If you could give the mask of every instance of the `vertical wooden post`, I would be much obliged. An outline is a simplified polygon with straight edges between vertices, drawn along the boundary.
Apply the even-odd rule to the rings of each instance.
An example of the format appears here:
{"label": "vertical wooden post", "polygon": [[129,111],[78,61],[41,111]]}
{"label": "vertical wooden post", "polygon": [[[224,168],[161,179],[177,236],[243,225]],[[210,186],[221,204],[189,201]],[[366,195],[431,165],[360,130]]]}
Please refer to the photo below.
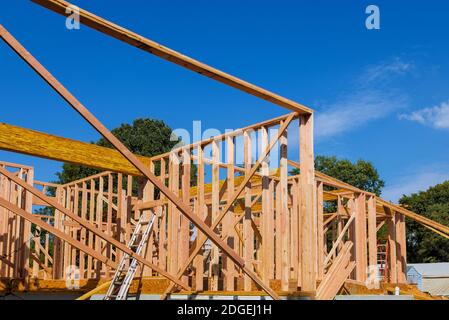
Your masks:
{"label": "vertical wooden post", "polygon": [[[178,241],[180,218],[180,214],[175,205],[170,202],[169,205],[169,219],[170,223],[169,244],[168,256],[170,260],[170,272],[174,274],[178,273]],[[179,193],[179,160],[177,154],[172,153],[170,154],[169,175],[169,181],[170,189],[178,195]]]}
{"label": "vertical wooden post", "polygon": [[390,215],[387,219],[388,234],[389,254],[389,268],[390,282],[394,284],[398,283],[397,270],[397,258],[396,235],[396,216],[394,211],[388,209]]}
{"label": "vertical wooden post", "polygon": [[[154,200],[154,186],[149,180],[140,178],[142,179],[138,179],[139,187],[139,198],[144,202],[150,201]],[[144,254],[145,259],[152,261],[152,244],[154,240],[153,232],[151,232],[147,244],[144,249],[143,256]],[[147,277],[152,276],[152,270],[146,266],[142,266],[142,271],[141,269],[142,276]],[[144,215],[145,219],[150,219],[152,214],[150,210],[142,210],[139,214]],[[154,173],[154,166],[150,165],[151,169],[152,169]]]}
{"label": "vertical wooden post", "polygon": [[397,266],[397,283],[407,283],[406,274],[407,263],[406,256],[406,237],[405,220],[405,216],[397,212],[395,215],[396,228],[396,232]]}
{"label": "vertical wooden post", "polygon": [[367,219],[366,214],[366,197],[364,193],[360,193],[355,195],[355,206],[356,214],[354,223],[355,227],[355,242],[356,268],[356,280],[362,282],[366,282],[367,266],[367,244],[366,240],[367,238],[366,223]]}
{"label": "vertical wooden post", "polygon": [[[212,220],[214,222],[220,213],[220,201],[219,197],[220,189],[219,183],[220,183],[219,171],[220,151],[218,141],[214,140],[211,144],[212,148],[212,184],[211,207],[211,212]],[[218,291],[218,285],[220,269],[219,264],[219,250],[216,245],[212,245],[211,258],[210,262],[211,266],[210,270],[212,271],[211,278],[211,291]]]}
{"label": "vertical wooden post", "polygon": [[290,185],[291,191],[290,193],[291,197],[290,221],[290,249],[291,273],[291,279],[296,281],[296,291],[298,286],[299,272],[299,243],[300,243],[298,226],[299,228],[299,202],[298,183],[299,183],[296,179],[291,181]]}
{"label": "vertical wooden post", "polygon": [[[271,202],[270,204],[271,197],[269,187],[270,183],[269,178],[269,165],[268,161],[269,157],[266,157],[261,165],[262,183],[262,262],[262,280],[268,284],[270,279],[270,271],[272,267],[272,261],[270,261],[271,253],[269,252],[274,250],[274,245],[272,239],[273,230],[270,230],[270,218],[272,214],[271,209]],[[266,127],[262,127],[260,131],[261,137],[261,150],[264,150],[268,145],[268,131]]]}
{"label": "vertical wooden post", "polygon": [[[0,206],[0,235],[1,239],[0,244],[0,255],[7,255],[7,249],[8,229],[7,231],[8,223],[8,211],[4,208]],[[7,192],[9,189],[9,182],[7,178],[0,174],[0,197],[5,198],[3,199],[8,199]],[[7,266],[4,261],[0,259],[0,277],[6,277],[6,272]],[[4,166],[0,164],[0,167],[4,168]]]}
{"label": "vertical wooden post", "polygon": [[[244,253],[243,257],[247,266],[253,271],[254,249],[254,232],[252,224],[252,213],[251,206],[252,202],[251,191],[251,182],[248,182],[245,188],[244,195],[245,193],[245,210],[243,224],[243,237]],[[248,174],[251,169],[252,163],[252,149],[251,136],[249,132],[245,130],[244,135],[244,158],[245,174]],[[250,277],[245,274],[244,279],[244,291],[251,291],[252,287],[252,281]]]}
{"label": "vertical wooden post", "polygon": [[[167,220],[168,218],[168,204],[161,207],[162,213],[160,228],[159,251],[159,262],[160,266],[163,270],[168,271],[167,260],[167,256],[168,246],[167,242],[168,232],[169,225]],[[166,178],[165,180],[166,172],[166,161],[163,157],[160,162],[160,178],[163,184],[166,185]],[[163,199],[165,197],[162,195],[159,196]]]}
{"label": "vertical wooden post", "polygon": [[368,201],[368,241],[369,263],[369,273],[370,281],[369,285],[373,285],[376,281],[377,275],[377,234],[376,211],[376,201],[375,196],[369,196]]}
{"label": "vertical wooden post", "polygon": [[316,226],[314,225],[316,214],[316,206],[314,206],[314,195],[315,183],[314,160],[313,131],[313,115],[300,115],[300,170],[301,174],[300,178],[301,188],[301,235],[302,239],[301,248],[301,278],[302,291],[316,291],[316,259],[317,255],[316,248]]}
{"label": "vertical wooden post", "polygon": [[281,198],[282,200],[281,193],[281,185],[279,181],[273,181],[274,185],[275,193],[275,209],[276,213],[275,226],[275,280],[281,280],[282,274],[281,262],[282,260],[282,246],[281,217],[282,207]]}
{"label": "vertical wooden post", "polygon": [[[89,205],[89,219],[90,223],[94,224],[95,214],[95,181],[94,179],[90,179],[89,183],[90,183]],[[94,262],[93,257],[89,256],[87,258],[87,263],[88,275],[86,275],[90,278],[94,277],[93,266],[94,266]],[[89,248],[90,246],[93,250],[95,247],[94,240],[94,236],[93,232],[89,231],[88,234],[89,239],[88,240]]]}
{"label": "vertical wooden post", "polygon": [[[102,177],[99,177],[99,191],[97,195],[96,206],[96,219],[97,227],[103,230],[103,205],[104,183],[104,177],[100,176]],[[105,242],[99,237],[97,236],[95,237],[96,241],[96,250],[98,250],[102,252]],[[101,276],[101,274],[104,269],[104,265],[101,261],[97,260],[97,274],[99,279]],[[67,193],[67,197],[69,196]]]}
{"label": "vertical wooden post", "polygon": [[[24,226],[24,238],[22,243],[24,244],[23,256],[24,270],[24,276],[27,280],[26,286],[28,286],[28,271],[27,269],[30,258],[30,251],[31,253],[30,242],[27,241],[31,235],[31,223],[24,219],[22,219]],[[26,192],[25,197],[25,211],[32,213],[33,211],[33,196],[30,192]],[[34,169],[30,168],[27,170],[26,181],[27,183],[32,186],[34,185]],[[36,240],[40,242],[40,238]],[[39,255],[38,256],[40,259]]]}
{"label": "vertical wooden post", "polygon": [[[183,149],[182,152],[182,200],[186,205],[190,206],[190,188],[191,168],[191,164],[190,149]],[[179,245],[179,252],[178,265],[182,266],[188,258],[189,254],[190,232],[190,224],[189,220],[185,216],[181,216],[180,226]],[[188,283],[188,276],[185,274],[181,279],[184,283]]]}
{"label": "vertical wooden post", "polygon": [[325,240],[324,234],[323,215],[324,214],[323,207],[324,203],[323,198],[323,183],[318,181],[317,186],[317,219],[318,223],[317,228],[318,233],[317,236],[317,258],[318,256],[317,265],[317,280],[323,280],[324,272],[324,264],[325,254],[324,250]]}
{"label": "vertical wooden post", "polygon": [[[62,277],[62,264],[61,266],[62,261],[61,250],[62,250],[61,246],[61,242],[59,238],[53,236],[53,268],[52,273],[53,279],[58,279]],[[60,212],[57,210],[55,210],[54,215],[54,227],[59,230],[63,231]],[[62,196],[61,191],[61,187],[57,187],[55,192],[56,200],[60,205]]]}
{"label": "vertical wooden post", "polygon": [[[227,137],[226,146],[227,144],[227,197],[228,202],[232,201],[232,197],[234,193],[235,183],[235,174],[234,170],[235,160],[235,144],[234,137]],[[227,243],[231,248],[235,250],[236,235],[233,227],[234,217],[234,208],[231,206],[230,210],[224,218],[223,223],[223,230],[230,230],[229,235],[227,239]],[[229,257],[225,256],[224,259],[224,269],[226,272],[226,291],[234,291],[235,287],[235,265]]]}
{"label": "vertical wooden post", "polygon": [[290,231],[288,201],[288,180],[287,136],[287,129],[281,136],[279,141],[280,145],[280,185],[281,211],[280,213],[281,227],[281,287],[282,291],[289,291],[290,267],[290,246],[289,239]]}
{"label": "vertical wooden post", "polygon": [[[107,192],[108,196],[107,199],[108,203],[107,218],[107,234],[112,237],[112,222],[113,206],[112,208],[113,200],[113,178],[111,173],[109,173],[108,176],[108,187]],[[111,245],[107,243],[107,257],[111,259],[112,259],[112,247]],[[106,268],[107,271],[106,276],[107,278],[111,277],[113,269],[112,271],[108,265]]]}
{"label": "vertical wooden post", "polygon": [[[205,205],[204,192],[204,178],[205,172],[203,156],[204,158],[204,149],[200,144],[197,148],[197,191],[196,214],[204,220],[207,215],[207,209]],[[203,250],[201,250],[198,255],[194,258],[195,278],[195,287],[197,291],[202,291],[204,288],[204,263]],[[197,234],[196,236],[198,240],[201,232],[197,229]]]}

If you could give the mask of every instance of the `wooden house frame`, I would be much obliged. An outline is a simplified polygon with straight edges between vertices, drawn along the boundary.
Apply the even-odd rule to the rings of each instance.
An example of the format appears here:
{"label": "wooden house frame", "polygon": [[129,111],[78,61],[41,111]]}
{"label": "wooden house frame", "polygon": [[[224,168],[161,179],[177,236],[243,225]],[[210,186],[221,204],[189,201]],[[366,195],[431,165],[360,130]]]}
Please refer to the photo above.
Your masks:
{"label": "wooden house frame", "polygon": [[[405,217],[412,219],[445,237],[449,237],[449,228],[388,202],[372,194],[315,171],[313,143],[313,113],[311,109],[199,62],[86,11],[80,10],[81,23],[154,55],[289,110],[289,114],[182,147],[151,158],[134,155],[78,100],[1,25],[0,38],[112,145],[115,150],[0,123],[0,149],[101,169],[102,173],[63,185],[34,181],[34,168],[0,161],[0,278],[23,278],[64,279],[67,266],[76,265],[82,279],[110,278],[122,254],[129,254],[141,263],[141,277],[161,276],[171,281],[161,296],[166,296],[175,290],[224,292],[261,290],[276,300],[284,293],[300,292],[307,293],[318,299],[332,299],[349,279],[365,286],[373,286],[376,279],[371,270],[378,265],[377,231],[385,225],[388,230],[389,259],[387,283],[405,283],[406,253]],[[141,214],[157,215],[157,223],[144,254],[139,256],[126,246],[136,221]],[[287,158],[289,128],[299,125],[299,164]],[[71,4],[61,0],[32,0],[64,16]],[[33,205],[53,207],[54,215],[41,216],[33,213]],[[280,166],[271,171],[268,159],[275,150]],[[244,153],[243,168],[234,163],[236,152]],[[191,164],[193,160],[197,171],[196,181],[191,181]],[[298,168],[301,174],[294,176],[289,175],[288,166]],[[205,183],[205,167],[211,170],[211,182]],[[259,153],[252,152],[255,143],[260,144]],[[273,137],[267,133],[270,128],[278,129]],[[54,189],[54,197],[47,194],[48,188]],[[46,230],[44,239],[36,230]],[[205,155],[205,148],[211,149],[210,157]],[[255,140],[251,132],[257,132],[259,139]],[[238,146],[236,139],[244,142]]]}

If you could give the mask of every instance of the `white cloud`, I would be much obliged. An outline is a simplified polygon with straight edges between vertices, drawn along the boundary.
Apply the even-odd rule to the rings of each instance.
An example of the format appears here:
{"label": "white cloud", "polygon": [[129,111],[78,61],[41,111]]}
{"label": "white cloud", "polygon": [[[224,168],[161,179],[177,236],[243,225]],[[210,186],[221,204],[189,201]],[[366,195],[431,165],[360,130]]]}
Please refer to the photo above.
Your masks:
{"label": "white cloud", "polygon": [[449,180],[449,172],[441,168],[437,169],[433,168],[425,170],[416,173],[399,178],[397,182],[386,186],[382,194],[382,198],[389,201],[396,202],[404,195],[409,195],[421,191],[425,191],[429,188],[433,186],[441,183],[445,181]]}
{"label": "white cloud", "polygon": [[377,65],[368,67],[357,79],[352,85],[348,85],[348,89],[334,101],[323,105],[316,114],[315,131],[315,137],[318,139],[328,138],[332,136],[356,129],[370,122],[384,117],[406,106],[406,96],[395,90],[393,84],[395,77],[405,74],[412,69],[413,65],[402,61],[396,57],[393,61],[388,63],[384,62]]}
{"label": "white cloud", "polygon": [[397,109],[404,107],[405,103],[405,98],[399,95],[393,95],[374,90],[364,90],[342,97],[340,100],[329,105],[321,112],[317,112],[316,119],[315,138],[325,138],[349,131],[353,130],[366,124],[371,121],[382,118]]}
{"label": "white cloud", "polygon": [[415,111],[409,114],[403,114],[398,117],[402,120],[407,120],[417,122],[424,125],[430,126],[436,129],[449,129],[449,100],[448,102],[444,102],[437,106],[436,106]]}
{"label": "white cloud", "polygon": [[373,83],[378,82],[389,81],[395,76],[405,74],[413,69],[413,64],[405,62],[398,58],[394,58],[393,61],[380,63],[380,64],[368,67],[359,80],[365,83]]}

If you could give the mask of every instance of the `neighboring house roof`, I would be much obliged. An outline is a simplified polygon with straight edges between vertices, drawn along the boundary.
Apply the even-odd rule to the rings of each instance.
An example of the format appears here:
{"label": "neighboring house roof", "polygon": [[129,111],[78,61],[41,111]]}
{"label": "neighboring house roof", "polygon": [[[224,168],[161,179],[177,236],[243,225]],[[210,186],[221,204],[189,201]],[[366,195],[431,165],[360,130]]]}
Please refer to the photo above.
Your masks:
{"label": "neighboring house roof", "polygon": [[421,264],[408,264],[407,269],[407,274],[411,268],[413,268],[424,278],[444,278],[448,277],[449,279],[449,263],[425,263]]}
{"label": "neighboring house roof", "polygon": [[428,292],[432,295],[435,296],[449,296],[449,278],[424,278],[423,281],[423,291]]}

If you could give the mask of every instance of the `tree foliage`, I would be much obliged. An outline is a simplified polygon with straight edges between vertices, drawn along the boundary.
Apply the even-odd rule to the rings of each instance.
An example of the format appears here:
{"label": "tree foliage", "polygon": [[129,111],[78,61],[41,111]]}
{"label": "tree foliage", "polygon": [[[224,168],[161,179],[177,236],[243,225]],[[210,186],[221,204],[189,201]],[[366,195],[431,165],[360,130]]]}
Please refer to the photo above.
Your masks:
{"label": "tree foliage", "polygon": [[[332,157],[326,156],[317,156],[315,159],[315,168],[316,170],[340,180],[360,189],[380,195],[383,187],[385,186],[385,182],[380,177],[377,170],[371,162],[360,160],[354,163],[346,159],[339,159],[333,155]],[[294,174],[298,174],[299,170],[295,169],[290,173]]]}
{"label": "tree foliage", "polygon": [[[414,221],[407,220],[407,250],[408,261],[412,263],[441,262],[445,262],[449,261],[449,240],[442,237],[434,232],[427,229]],[[414,212],[424,216],[444,225],[449,226],[449,180],[443,183],[430,188],[426,191],[424,191],[408,196],[404,195],[399,201],[401,205]]]}
{"label": "tree foliage", "polygon": [[[123,124],[111,132],[132,152],[138,155],[150,157],[170,151],[179,141],[179,139],[172,139],[176,141],[169,141],[173,130],[162,121],[146,118],[135,119],[132,124]],[[65,163],[61,172],[57,172],[58,183],[63,184],[90,176],[100,172],[99,170],[77,165]],[[102,137],[94,144],[105,147],[112,148],[111,144]]]}

